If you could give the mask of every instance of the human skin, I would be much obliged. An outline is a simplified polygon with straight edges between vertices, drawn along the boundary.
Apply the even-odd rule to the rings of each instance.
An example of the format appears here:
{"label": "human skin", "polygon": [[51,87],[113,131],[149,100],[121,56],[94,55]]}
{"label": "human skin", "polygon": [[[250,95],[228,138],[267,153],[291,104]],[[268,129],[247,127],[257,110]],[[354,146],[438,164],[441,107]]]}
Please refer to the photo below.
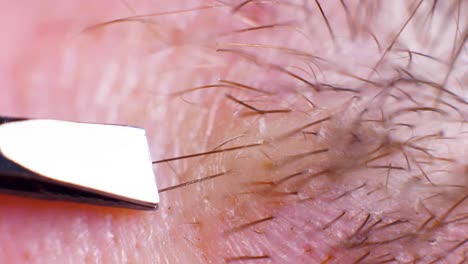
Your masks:
{"label": "human skin", "polygon": [[[146,127],[153,159],[158,188],[177,187],[160,193],[161,200],[157,211],[137,211],[55,201],[44,201],[5,195],[0,196],[0,263],[464,263],[468,252],[467,112],[467,4],[461,1],[261,1],[232,2],[190,1],[56,1],[5,1],[0,2],[2,35],[0,107],[2,115],[61,119],[88,122],[129,124]],[[177,158],[196,153],[205,153],[191,158]],[[189,185],[177,186],[197,179],[204,179]]]}

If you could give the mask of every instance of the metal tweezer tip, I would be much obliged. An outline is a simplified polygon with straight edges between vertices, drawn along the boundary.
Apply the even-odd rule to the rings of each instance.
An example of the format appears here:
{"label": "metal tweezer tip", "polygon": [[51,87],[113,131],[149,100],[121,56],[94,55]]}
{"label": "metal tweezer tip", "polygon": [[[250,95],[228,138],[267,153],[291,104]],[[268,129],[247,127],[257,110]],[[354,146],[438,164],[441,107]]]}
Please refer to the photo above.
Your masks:
{"label": "metal tweezer tip", "polygon": [[0,192],[43,199],[82,202],[100,205],[122,207],[134,209],[149,210],[157,209],[159,200],[158,190],[153,172],[150,154],[144,128],[116,125],[80,123],[64,121],[43,119],[25,119],[0,117]]}

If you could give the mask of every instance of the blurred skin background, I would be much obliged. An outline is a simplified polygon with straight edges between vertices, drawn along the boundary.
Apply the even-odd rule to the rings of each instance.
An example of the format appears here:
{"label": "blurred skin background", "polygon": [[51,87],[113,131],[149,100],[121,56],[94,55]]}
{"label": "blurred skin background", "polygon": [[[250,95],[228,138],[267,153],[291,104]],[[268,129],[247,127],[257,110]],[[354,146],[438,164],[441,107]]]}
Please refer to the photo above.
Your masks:
{"label": "blurred skin background", "polygon": [[42,201],[2,195],[0,206],[0,260],[5,263],[464,263],[468,254],[467,201],[467,61],[467,4],[463,1],[159,1],[103,1],[0,1],[1,69],[0,109],[2,115],[61,119],[88,122],[129,124],[146,127],[154,160],[222,149],[234,149],[198,157],[154,164],[159,189],[198,179],[204,179],[197,183],[161,193],[160,209],[151,213],[61,202]]}

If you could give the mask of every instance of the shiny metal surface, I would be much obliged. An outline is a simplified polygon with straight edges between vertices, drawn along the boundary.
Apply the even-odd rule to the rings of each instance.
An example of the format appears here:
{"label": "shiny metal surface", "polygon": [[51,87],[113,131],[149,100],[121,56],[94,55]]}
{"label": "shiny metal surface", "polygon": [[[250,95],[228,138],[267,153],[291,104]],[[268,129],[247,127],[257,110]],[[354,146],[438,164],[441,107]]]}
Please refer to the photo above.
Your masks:
{"label": "shiny metal surface", "polygon": [[135,127],[115,125],[93,124],[41,119],[16,119],[0,118],[0,190],[7,193],[29,196],[44,199],[55,199],[147,210],[156,209],[159,201],[159,197],[154,175],[147,141],[144,129]]}

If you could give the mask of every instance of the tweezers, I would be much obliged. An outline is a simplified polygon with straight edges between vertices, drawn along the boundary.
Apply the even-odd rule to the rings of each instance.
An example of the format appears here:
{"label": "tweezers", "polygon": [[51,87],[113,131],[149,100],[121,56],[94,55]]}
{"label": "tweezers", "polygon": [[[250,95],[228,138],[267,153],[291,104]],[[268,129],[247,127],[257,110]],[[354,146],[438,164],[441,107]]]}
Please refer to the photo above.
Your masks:
{"label": "tweezers", "polygon": [[146,135],[144,129],[130,126],[73,122],[48,119],[35,119],[0,117],[0,192],[4,193],[41,199],[67,201],[144,210],[153,210],[158,208],[159,196]]}

